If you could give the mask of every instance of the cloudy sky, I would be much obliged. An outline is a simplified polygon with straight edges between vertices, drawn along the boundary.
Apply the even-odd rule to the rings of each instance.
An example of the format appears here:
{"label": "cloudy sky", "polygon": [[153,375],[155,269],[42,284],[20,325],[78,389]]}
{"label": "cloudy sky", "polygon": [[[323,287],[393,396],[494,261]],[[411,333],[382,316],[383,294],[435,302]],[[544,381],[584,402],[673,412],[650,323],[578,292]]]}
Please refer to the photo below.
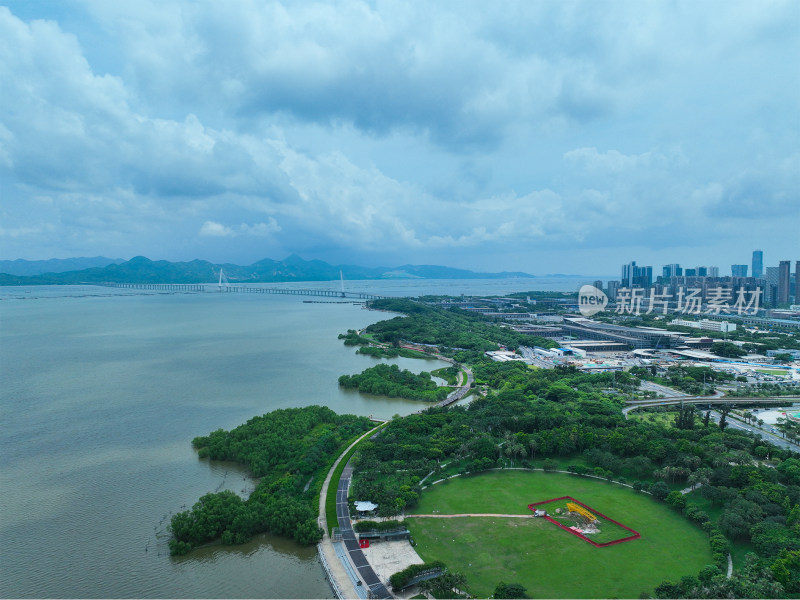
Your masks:
{"label": "cloudy sky", "polygon": [[180,260],[199,258],[243,264],[297,253],[305,258],[366,265],[438,264],[483,270],[616,274],[621,263],[716,265],[727,275],[731,263],[749,263],[753,248],[763,248],[767,265],[800,258],[800,6],[796,0],[697,1],[565,1],[477,2],[200,0],[19,0],[0,6],[0,259],[99,256]]}

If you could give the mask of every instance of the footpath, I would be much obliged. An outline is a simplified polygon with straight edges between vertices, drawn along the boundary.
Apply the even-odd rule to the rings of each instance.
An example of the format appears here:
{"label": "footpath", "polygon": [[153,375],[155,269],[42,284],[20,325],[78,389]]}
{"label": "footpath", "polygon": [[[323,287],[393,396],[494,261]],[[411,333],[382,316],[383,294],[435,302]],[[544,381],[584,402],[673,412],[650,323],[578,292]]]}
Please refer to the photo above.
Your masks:
{"label": "footpath", "polygon": [[324,482],[320,494],[318,524],[324,531],[322,540],[318,544],[318,554],[322,563],[329,581],[338,598],[359,598],[364,594],[363,589],[359,595],[354,583],[345,566],[340,558],[328,533],[329,529],[326,514],[326,501],[329,487],[334,471],[350,450],[364,438],[375,433],[377,426],[360,437],[349,446],[339,457],[330,469]]}

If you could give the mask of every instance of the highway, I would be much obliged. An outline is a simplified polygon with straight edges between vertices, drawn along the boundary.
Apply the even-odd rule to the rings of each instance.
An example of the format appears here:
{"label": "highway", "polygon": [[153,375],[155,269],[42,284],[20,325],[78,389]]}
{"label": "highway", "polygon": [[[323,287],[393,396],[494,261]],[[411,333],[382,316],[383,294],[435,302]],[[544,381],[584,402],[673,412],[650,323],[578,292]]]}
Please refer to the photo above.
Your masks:
{"label": "highway", "polygon": [[627,405],[632,408],[674,405],[683,403],[700,404],[781,404],[779,403],[790,404],[800,402],[800,396],[751,397],[739,397],[716,395],[711,396],[679,396],[667,398],[659,398],[639,400],[627,400]]}
{"label": "highway", "polygon": [[[777,435],[760,428],[749,425],[736,419],[729,413],[726,418],[729,427],[749,432],[758,436],[776,446],[786,449],[792,450],[796,452],[800,449],[800,445],[791,442]],[[720,418],[720,412],[711,410],[711,419],[718,423]]]}

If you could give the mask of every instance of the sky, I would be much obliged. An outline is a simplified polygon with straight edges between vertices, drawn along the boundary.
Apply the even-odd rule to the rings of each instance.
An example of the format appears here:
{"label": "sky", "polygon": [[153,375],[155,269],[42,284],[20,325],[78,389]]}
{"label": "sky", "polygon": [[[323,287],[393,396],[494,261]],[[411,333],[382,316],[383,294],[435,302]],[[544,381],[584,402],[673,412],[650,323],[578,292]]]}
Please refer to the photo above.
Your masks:
{"label": "sky", "polygon": [[0,4],[0,258],[30,260],[84,256],[249,263],[265,258],[281,259],[292,253],[337,264],[380,266],[435,264],[485,271],[517,270],[532,273],[617,274],[622,263],[716,265],[727,275],[731,264],[750,264],[752,249],[763,249],[765,267],[800,258],[800,2],[793,0],[622,1],[357,1],[332,2],[248,0],[20,0]]}

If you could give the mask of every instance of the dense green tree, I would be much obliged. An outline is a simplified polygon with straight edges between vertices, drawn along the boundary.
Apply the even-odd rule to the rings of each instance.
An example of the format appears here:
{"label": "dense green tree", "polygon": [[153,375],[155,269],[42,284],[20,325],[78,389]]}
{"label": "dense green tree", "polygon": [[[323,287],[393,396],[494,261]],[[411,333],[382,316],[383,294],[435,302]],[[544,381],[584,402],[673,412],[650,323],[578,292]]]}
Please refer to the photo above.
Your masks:
{"label": "dense green tree", "polygon": [[457,590],[463,590],[466,583],[466,578],[463,574],[446,570],[443,574],[438,577],[420,582],[419,586],[421,590],[432,593],[437,598],[453,598]]}
{"label": "dense green tree", "polygon": [[520,583],[513,583],[507,584],[501,581],[496,587],[493,596],[497,599],[528,599],[527,590]]}
{"label": "dense green tree", "polygon": [[353,375],[342,375],[339,379],[339,385],[345,388],[357,389],[361,392],[392,397],[399,397],[416,400],[440,401],[447,397],[450,391],[448,387],[439,387],[432,379],[430,373],[424,372],[417,375],[405,369],[401,370],[398,366],[381,363],[365,370],[361,374]]}
{"label": "dense green tree", "polygon": [[779,553],[777,558],[770,567],[772,573],[775,580],[782,585],[785,590],[793,594],[800,592],[800,550],[795,549],[791,550],[784,548]]}
{"label": "dense green tree", "polygon": [[226,544],[240,544],[249,540],[254,533],[267,532],[290,537],[303,544],[316,543],[323,534],[316,521],[319,489],[325,472],[334,458],[353,437],[373,427],[369,419],[347,415],[341,416],[326,407],[311,406],[297,409],[282,409],[253,419],[230,431],[217,430],[208,435],[195,438],[192,443],[201,457],[235,461],[245,465],[261,481],[246,500],[229,490],[204,495],[191,509],[172,516],[170,526],[173,538],[169,543],[172,554],[185,554],[195,546],[217,539]]}
{"label": "dense green tree", "polygon": [[748,554],[742,569],[734,572],[731,578],[727,578],[724,574],[714,574],[706,568],[702,571],[700,578],[684,577],[678,584],[668,581],[657,586],[655,592],[657,598],[777,598],[784,597],[785,591],[784,587],[775,577],[772,571],[762,565],[754,554]]}
{"label": "dense green tree", "polygon": [[687,503],[686,497],[678,490],[669,492],[665,499],[666,502],[678,510],[683,510]]}
{"label": "dense green tree", "polygon": [[650,487],[649,492],[656,498],[660,500],[665,500],[670,492],[669,488],[663,481],[659,481],[654,483]]}
{"label": "dense green tree", "polygon": [[720,341],[718,342],[714,342],[711,347],[711,352],[721,357],[734,358],[738,358],[748,353],[733,342]]}
{"label": "dense green tree", "polygon": [[738,497],[729,503],[719,519],[719,527],[727,536],[733,539],[749,537],[751,528],[763,518],[764,512],[761,506],[755,502],[749,501],[741,497]]}
{"label": "dense green tree", "polygon": [[800,459],[796,458],[788,458],[780,463],[776,468],[781,482],[788,485],[800,485]]}

